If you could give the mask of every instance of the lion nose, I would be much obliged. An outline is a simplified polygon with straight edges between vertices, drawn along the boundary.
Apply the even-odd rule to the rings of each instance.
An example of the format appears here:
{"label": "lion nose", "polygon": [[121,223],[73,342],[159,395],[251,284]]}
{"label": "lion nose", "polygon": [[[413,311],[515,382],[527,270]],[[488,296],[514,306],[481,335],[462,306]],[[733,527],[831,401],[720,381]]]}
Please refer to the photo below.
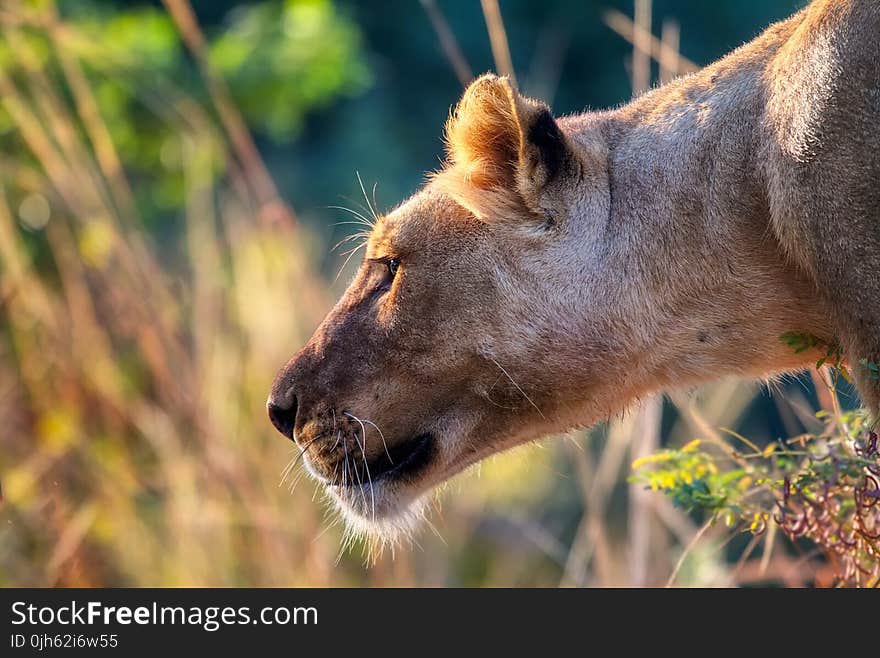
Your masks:
{"label": "lion nose", "polygon": [[267,403],[267,409],[269,417],[272,423],[277,430],[286,437],[292,440],[294,439],[293,433],[295,426],[298,406],[296,395],[288,395],[289,403],[282,400],[270,398]]}

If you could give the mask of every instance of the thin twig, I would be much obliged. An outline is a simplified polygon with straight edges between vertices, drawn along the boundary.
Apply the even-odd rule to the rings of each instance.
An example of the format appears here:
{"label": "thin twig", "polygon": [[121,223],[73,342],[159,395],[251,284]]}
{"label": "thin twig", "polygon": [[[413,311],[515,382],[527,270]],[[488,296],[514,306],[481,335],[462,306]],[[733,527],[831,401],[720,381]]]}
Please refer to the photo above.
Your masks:
{"label": "thin twig", "polygon": [[497,71],[502,75],[507,76],[513,86],[517,86],[516,79],[511,57],[507,36],[497,0],[481,0],[482,8],[490,39],[491,47]]}
{"label": "thin twig", "polygon": [[471,68],[459,45],[457,40],[442,12],[434,0],[420,0],[423,7],[438,37],[442,49],[446,57],[463,87],[465,87],[470,83],[474,76]]}
{"label": "thin twig", "polygon": [[224,79],[216,73],[209,61],[207,53],[207,44],[189,0],[163,0],[185,43],[194,56],[205,78],[208,88],[221,122],[246,173],[247,178],[265,213],[269,210],[268,219],[280,219],[292,226],[296,223],[293,211],[288,204],[282,201],[274,182],[266,167],[241,114],[232,98],[231,93]]}
{"label": "thin twig", "polygon": [[[652,493],[639,484],[631,483],[629,487],[629,518],[628,523],[630,538],[629,566],[631,583],[635,586],[646,586],[648,579],[648,566],[651,544],[651,531],[653,512],[651,501]],[[662,397],[654,396],[644,403],[638,413],[637,422],[631,446],[631,458],[635,460],[653,453],[659,447],[662,422]]]}
{"label": "thin twig", "polygon": [[714,520],[714,516],[702,526],[682,553],[665,585],[668,588],[672,586],[680,571],[687,557],[693,550],[699,541],[712,525]]}
{"label": "thin twig", "polygon": [[591,561],[595,561],[595,570],[601,584],[608,581],[610,548],[602,519],[604,513],[605,491],[595,491],[596,480],[594,467],[586,446],[573,439],[566,444],[570,451],[577,475],[583,503],[583,510],[581,519],[567,558],[563,575],[560,581],[560,587],[574,586],[578,587],[586,585],[587,570]]}
{"label": "thin twig", "polygon": [[523,83],[522,91],[528,96],[541,99],[551,104],[558,90],[567,53],[571,38],[570,31],[556,21],[551,21],[544,26],[539,33],[527,77]]}
{"label": "thin twig", "polygon": [[651,63],[652,55],[651,50],[652,28],[651,24],[652,8],[651,0],[635,0],[635,24],[637,28],[634,32],[632,70],[632,93],[634,97],[644,94],[651,87]]}
{"label": "thin twig", "polygon": [[661,84],[665,84],[674,78],[678,73],[680,65],[680,55],[679,51],[680,45],[680,27],[677,21],[673,19],[665,19],[662,24],[661,39],[662,45],[659,62],[660,66],[660,80]]}
{"label": "thin twig", "polygon": [[[636,31],[639,29],[629,17],[616,10],[608,10],[603,14],[603,18],[608,27],[630,43],[634,43]],[[665,48],[662,42],[650,34],[650,49],[652,57],[658,61],[671,58],[669,54],[665,52]],[[678,55],[678,74],[685,74],[694,72],[700,69],[698,65],[683,56]]]}

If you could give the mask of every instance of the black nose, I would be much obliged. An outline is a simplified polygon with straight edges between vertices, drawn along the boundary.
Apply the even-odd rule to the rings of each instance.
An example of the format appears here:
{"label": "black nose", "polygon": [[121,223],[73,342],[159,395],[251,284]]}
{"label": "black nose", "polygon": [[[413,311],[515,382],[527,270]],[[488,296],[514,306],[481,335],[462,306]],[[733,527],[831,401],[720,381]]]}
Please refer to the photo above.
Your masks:
{"label": "black nose", "polygon": [[296,421],[297,409],[297,400],[295,395],[289,395],[290,403],[286,406],[283,401],[270,399],[267,403],[267,409],[270,420],[276,429],[286,437],[293,440],[293,433]]}

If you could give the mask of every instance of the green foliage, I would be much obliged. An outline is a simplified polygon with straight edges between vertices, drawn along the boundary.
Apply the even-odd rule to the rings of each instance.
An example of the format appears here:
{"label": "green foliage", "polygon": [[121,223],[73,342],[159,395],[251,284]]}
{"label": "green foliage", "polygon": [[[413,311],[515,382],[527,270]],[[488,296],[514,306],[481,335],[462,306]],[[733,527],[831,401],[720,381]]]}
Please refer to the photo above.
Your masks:
{"label": "green foliage", "polygon": [[661,491],[669,496],[677,506],[688,510],[701,509],[721,509],[729,498],[728,486],[730,474],[720,475],[713,459],[699,449],[700,441],[696,440],[679,449],[669,449],[636,460],[632,465],[638,474],[635,480],[646,484],[652,491]]}
{"label": "green foliage", "polygon": [[880,382],[880,364],[865,359],[861,359],[859,363],[862,368],[865,372],[868,379]]}
{"label": "green foliage", "polygon": [[308,110],[325,106],[341,94],[354,95],[366,88],[370,81],[369,71],[359,54],[360,34],[353,22],[341,15],[329,0],[287,0],[282,3],[267,3],[245,6],[231,13],[225,31],[211,43],[211,61],[232,86],[237,102],[256,127],[281,142],[295,137],[301,128],[303,118]]}
{"label": "green foliage", "polygon": [[839,370],[849,382],[849,374],[842,364],[843,356],[843,348],[836,339],[829,342],[810,333],[794,332],[788,332],[779,337],[782,342],[792,348],[795,354],[800,354],[809,350],[825,350],[824,354],[816,363],[817,370],[827,364]]}
{"label": "green foliage", "polygon": [[695,440],[682,448],[664,450],[636,461],[632,480],[664,494],[680,507],[709,514],[712,521],[723,519],[729,526],[760,534],[773,522],[793,540],[803,538],[810,540],[824,553],[835,572],[837,585],[876,586],[880,580],[880,448],[877,435],[868,428],[867,411],[857,410],[835,416],[824,411],[816,415],[827,424],[823,432],[769,444],[763,450],[737,433],[727,432],[737,441],[736,445],[718,438],[711,441]]}
{"label": "green foliage", "polygon": [[[183,204],[185,194],[183,168],[188,135],[216,129],[209,92],[185,48],[171,17],[163,9],[145,6],[114,7],[110,4],[78,0],[59,3],[65,29],[53,33],[44,28],[50,5],[37,3],[20,15],[25,19],[0,37],[0,63],[27,101],[63,107],[64,93],[71,91],[70,68],[81,66],[101,118],[127,172],[136,179],[135,204],[144,223],[161,234]],[[284,2],[259,2],[231,11],[224,23],[207,33],[210,62],[225,79],[247,123],[258,133],[276,140],[291,140],[300,133],[305,116],[341,97],[360,93],[371,81],[360,47],[359,28],[328,0],[288,0]],[[0,150],[11,155],[8,166],[30,168],[35,163],[10,114],[9,98],[0,103]],[[217,138],[213,147],[200,145],[198,152],[209,160],[215,177],[224,173],[227,162]],[[41,98],[47,91],[60,97],[58,101]],[[65,119],[48,113],[44,118],[48,122]]]}
{"label": "green foliage", "polygon": [[122,68],[148,69],[155,75],[172,73],[182,65],[182,49],[176,29],[166,12],[156,8],[145,6],[135,6],[122,11],[110,11],[103,5],[77,1],[62,4],[62,8],[79,34],[75,45],[80,55],[105,73],[119,72]]}

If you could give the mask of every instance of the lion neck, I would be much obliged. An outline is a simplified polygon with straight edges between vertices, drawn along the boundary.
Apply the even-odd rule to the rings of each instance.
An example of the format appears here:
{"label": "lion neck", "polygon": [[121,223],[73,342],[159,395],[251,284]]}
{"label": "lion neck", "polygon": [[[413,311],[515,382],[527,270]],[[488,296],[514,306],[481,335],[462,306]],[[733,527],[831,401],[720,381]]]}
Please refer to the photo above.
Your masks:
{"label": "lion neck", "polygon": [[[623,406],[624,399],[671,387],[690,387],[725,374],[759,376],[800,368],[816,358],[815,352],[796,354],[779,337],[791,331],[830,337],[830,330],[809,279],[787,260],[768,227],[770,219],[761,154],[763,149],[760,61],[749,55],[744,63],[721,62],[700,73],[660,88],[613,112],[570,118],[564,127],[581,143],[603,139],[607,149],[607,212],[599,223],[587,207],[576,220],[586,224],[577,246],[590,262],[579,270],[573,285],[585,292],[579,298],[578,331],[560,357],[574,369],[595,375],[595,368],[577,362],[609,351],[611,356],[603,362],[603,378],[620,388],[620,404],[606,401],[605,407]],[[582,383],[591,396],[602,395]]]}

